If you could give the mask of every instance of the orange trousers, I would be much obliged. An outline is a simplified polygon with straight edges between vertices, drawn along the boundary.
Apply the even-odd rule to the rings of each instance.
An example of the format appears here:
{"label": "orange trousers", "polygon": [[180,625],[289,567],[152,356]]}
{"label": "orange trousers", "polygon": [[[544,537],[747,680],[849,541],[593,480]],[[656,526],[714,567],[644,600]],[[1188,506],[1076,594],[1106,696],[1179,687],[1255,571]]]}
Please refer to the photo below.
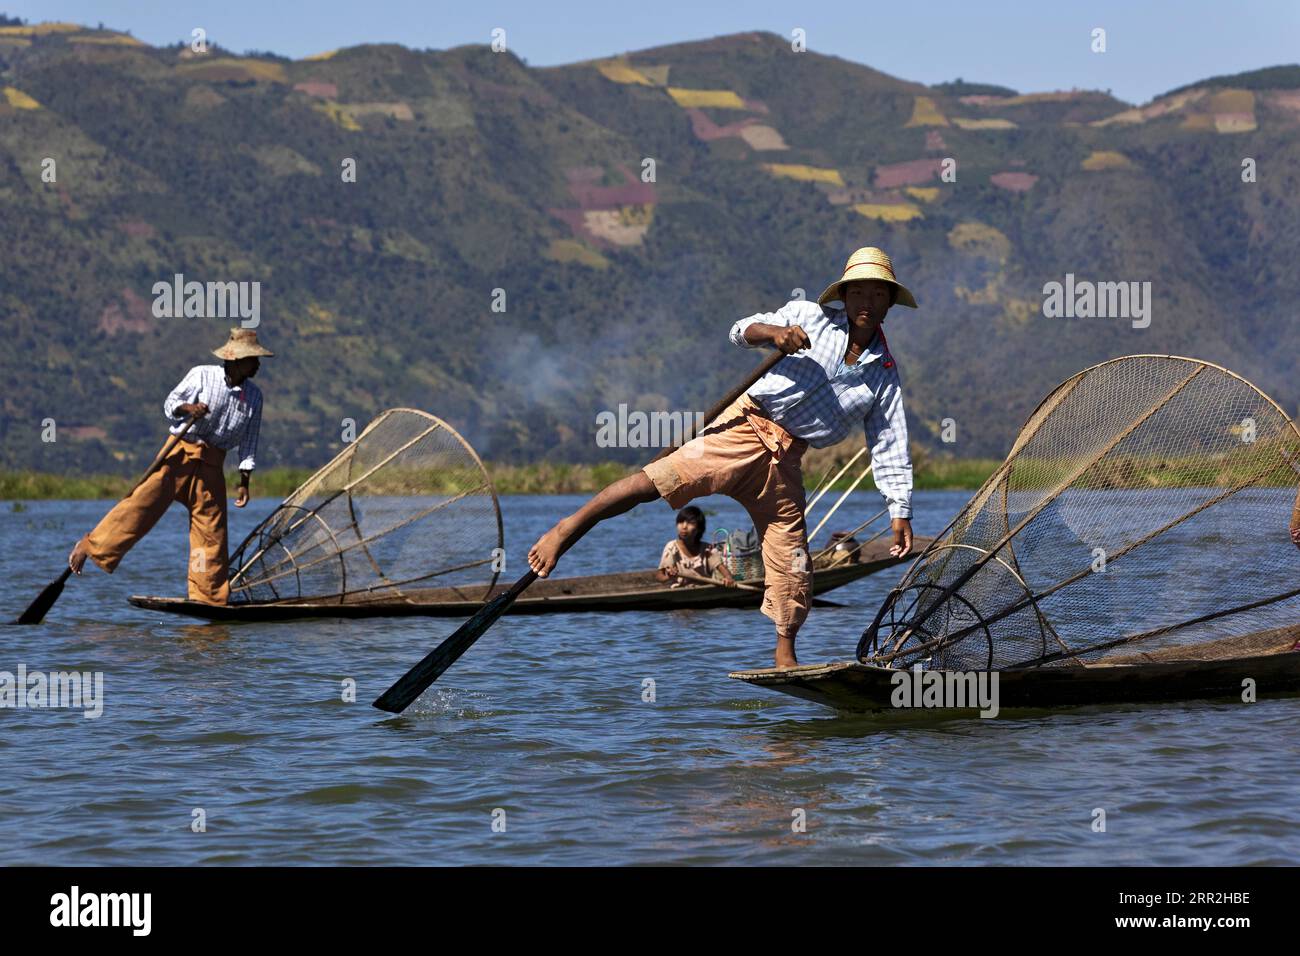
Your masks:
{"label": "orange trousers", "polygon": [[108,513],[88,536],[88,556],[105,572],[112,573],[126,554],[158,521],[173,501],[182,502],[190,512],[190,554],[188,577],[188,596],[192,600],[210,604],[226,604],[229,600],[226,488],[222,467],[225,451],[208,446],[183,440],[177,443],[158,468],[135,490]]}

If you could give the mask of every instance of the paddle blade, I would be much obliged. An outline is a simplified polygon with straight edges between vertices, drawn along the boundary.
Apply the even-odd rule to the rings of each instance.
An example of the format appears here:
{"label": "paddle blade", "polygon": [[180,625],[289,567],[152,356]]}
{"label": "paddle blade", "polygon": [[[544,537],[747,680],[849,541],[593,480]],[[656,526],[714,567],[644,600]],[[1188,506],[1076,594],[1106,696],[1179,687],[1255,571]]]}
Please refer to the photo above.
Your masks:
{"label": "paddle blade", "polygon": [[392,713],[401,713],[413,702],[449,667],[482,636],[536,577],[535,572],[530,571],[510,589],[488,602],[458,629],[373,702],[374,707]]}
{"label": "paddle blade", "polygon": [[64,590],[65,584],[72,572],[70,568],[64,570],[60,577],[46,586],[28,607],[13,623],[18,624],[39,624]]}

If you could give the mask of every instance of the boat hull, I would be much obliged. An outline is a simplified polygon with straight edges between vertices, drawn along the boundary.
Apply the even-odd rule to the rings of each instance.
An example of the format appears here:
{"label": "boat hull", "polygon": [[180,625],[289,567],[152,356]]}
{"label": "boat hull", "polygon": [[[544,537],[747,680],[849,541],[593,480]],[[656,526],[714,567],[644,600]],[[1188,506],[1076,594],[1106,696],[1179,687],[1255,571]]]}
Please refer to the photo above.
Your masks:
{"label": "boat hull", "polygon": [[[1225,698],[1242,699],[1245,680],[1253,680],[1256,699],[1300,693],[1300,651],[1293,649],[1300,636],[1299,625],[1185,648],[1188,657],[1211,647],[1221,654],[1235,642],[1248,643],[1250,650],[1264,652],[1219,659],[1159,659],[1172,656],[1169,651],[1083,666],[998,671],[998,709],[1063,707],[1089,705]],[[779,670],[771,668],[733,672],[729,677],[844,711],[914,713],[918,708],[899,708],[892,703],[898,676],[909,672],[852,662],[838,662]],[[930,712],[949,715],[975,715],[979,710],[973,708],[936,708]]]}
{"label": "boat hull", "polygon": [[[759,607],[762,599],[762,590],[691,584],[674,589],[659,581],[654,570],[557,579],[537,579],[505,612],[516,615],[568,612],[662,611],[666,610]],[[179,598],[132,596],[129,601],[138,608],[219,621],[276,621],[309,618],[351,618],[411,616],[436,617],[468,617],[484,606],[484,594],[455,588],[406,590],[404,600],[335,600],[292,601],[211,605]],[[814,597],[901,562],[888,554],[889,542],[879,541],[863,547],[861,562],[815,569],[812,587]],[[508,584],[496,586],[492,596],[508,589]],[[917,540],[916,549],[923,548],[929,539]]]}

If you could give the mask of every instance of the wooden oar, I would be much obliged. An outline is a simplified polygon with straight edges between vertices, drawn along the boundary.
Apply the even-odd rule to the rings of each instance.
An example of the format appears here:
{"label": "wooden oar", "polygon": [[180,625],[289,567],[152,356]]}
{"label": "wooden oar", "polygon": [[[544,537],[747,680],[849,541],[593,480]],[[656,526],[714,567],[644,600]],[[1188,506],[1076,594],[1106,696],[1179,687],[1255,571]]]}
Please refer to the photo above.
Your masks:
{"label": "wooden oar", "polygon": [[[726,586],[722,581],[702,576],[688,570],[683,569],[679,569],[676,573],[678,577],[698,583],[716,586]],[[748,582],[736,580],[734,585],[738,588],[753,591],[759,591],[763,590],[763,586]]]}
{"label": "wooden oar", "polygon": [[[66,583],[73,571],[69,565],[57,579],[46,586],[22,614],[12,624],[39,624],[62,593]],[[187,419],[181,432],[171,437],[139,480],[133,486],[127,497],[137,489],[160,465],[176,444],[188,431],[197,418],[192,415]]]}
{"label": "wooden oar", "polygon": [[[372,703],[376,708],[393,713],[401,713],[413,702],[453,663],[476,642],[536,578],[537,574],[531,569],[508,590],[487,602],[483,607]],[[758,366],[743,382],[735,387],[704,416],[706,425],[714,420],[785,356],[781,351],[775,351]],[[672,452],[672,447],[663,450],[652,460],[656,461]]]}

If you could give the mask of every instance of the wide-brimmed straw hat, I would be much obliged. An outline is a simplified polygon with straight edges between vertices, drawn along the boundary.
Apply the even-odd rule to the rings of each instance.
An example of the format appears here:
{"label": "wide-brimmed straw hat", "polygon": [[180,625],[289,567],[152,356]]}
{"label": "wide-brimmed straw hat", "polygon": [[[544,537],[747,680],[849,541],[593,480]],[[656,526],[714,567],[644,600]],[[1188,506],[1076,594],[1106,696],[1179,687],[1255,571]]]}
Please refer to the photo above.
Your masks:
{"label": "wide-brimmed straw hat", "polygon": [[269,357],[275,354],[262,346],[258,341],[256,333],[253,329],[235,328],[230,330],[230,336],[227,342],[221,347],[212,351],[216,357],[226,360],[235,360],[250,357]]}
{"label": "wide-brimmed straw hat", "polygon": [[849,258],[842,277],[827,288],[818,299],[818,303],[824,305],[831,301],[842,300],[842,287],[846,282],[876,279],[886,281],[897,288],[896,303],[912,308],[917,308],[917,304],[911,292],[896,279],[890,258],[883,250],[875,247],[864,247],[856,250]]}

